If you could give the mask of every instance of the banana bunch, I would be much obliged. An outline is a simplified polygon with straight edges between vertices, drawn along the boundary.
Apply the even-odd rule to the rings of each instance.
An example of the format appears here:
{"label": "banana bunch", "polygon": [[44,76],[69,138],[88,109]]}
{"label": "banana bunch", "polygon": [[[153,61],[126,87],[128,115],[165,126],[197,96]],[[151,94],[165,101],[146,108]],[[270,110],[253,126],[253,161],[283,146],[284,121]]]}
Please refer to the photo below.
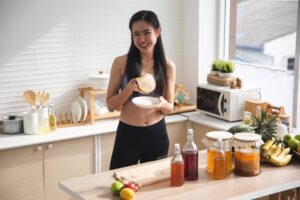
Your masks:
{"label": "banana bunch", "polygon": [[273,138],[269,140],[262,146],[261,150],[261,154],[262,160],[270,163],[276,166],[284,166],[288,164],[291,160],[292,158],[292,154],[289,154],[290,150],[291,150],[290,147],[286,148],[280,143],[274,143],[275,141],[275,139]]}

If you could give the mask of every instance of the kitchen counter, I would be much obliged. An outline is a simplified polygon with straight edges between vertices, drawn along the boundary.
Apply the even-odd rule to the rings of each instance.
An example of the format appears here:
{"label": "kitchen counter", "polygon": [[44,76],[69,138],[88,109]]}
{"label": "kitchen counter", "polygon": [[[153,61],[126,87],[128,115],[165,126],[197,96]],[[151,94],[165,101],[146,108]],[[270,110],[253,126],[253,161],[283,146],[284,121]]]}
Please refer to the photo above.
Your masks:
{"label": "kitchen counter", "polygon": [[[111,119],[104,119],[96,121],[95,125],[86,125],[69,127],[63,128],[59,128],[55,131],[45,135],[32,135],[22,134],[8,135],[0,134],[0,150],[10,149],[20,147],[51,142],[71,139],[89,136],[98,135],[115,132],[116,131],[119,119],[117,118],[113,118]],[[187,117],[177,114],[173,115],[165,116],[166,123],[173,123],[178,122],[187,121]]]}
{"label": "kitchen counter", "polygon": [[[115,132],[116,131],[119,119],[117,118],[112,118],[110,119],[104,119],[96,121],[95,125],[86,125],[69,127],[63,128],[59,128],[55,131],[45,135],[28,135],[24,134],[8,135],[0,134],[0,150],[10,149],[20,147],[58,141],[71,139],[89,136],[98,135]],[[188,121],[188,119],[193,122],[197,123],[220,130],[226,130],[232,126],[236,125],[241,123],[241,121],[237,122],[228,122],[223,120],[208,116],[197,111],[193,112],[170,115],[165,117],[167,123],[173,123],[177,122]]]}
{"label": "kitchen counter", "polygon": [[[206,151],[200,151],[199,156],[199,179],[196,181],[186,181],[182,187],[170,187],[170,181],[165,181],[144,187],[136,193],[136,200],[143,199],[143,200],[152,199],[170,199],[174,200],[203,199],[223,199],[244,200],[257,198],[291,189],[300,187],[300,175],[299,171],[300,163],[297,159],[290,164],[284,167],[273,167],[275,166],[265,164],[261,166],[262,171],[260,175],[252,177],[244,177],[236,175],[232,173],[224,180],[215,180],[205,171],[206,163]],[[74,200],[96,200],[119,199],[121,197],[113,197],[110,191],[110,186],[114,181],[111,177],[113,170],[100,173],[59,182],[59,188],[71,196]],[[141,165],[137,165],[129,167],[140,171],[151,165],[155,166],[158,162],[162,162],[166,168],[170,166],[170,158],[147,163]]]}
{"label": "kitchen counter", "polygon": [[230,127],[241,124],[242,122],[243,121],[239,121],[231,122],[227,121],[213,117],[209,116],[198,111],[193,112],[183,113],[180,115],[187,117],[192,122],[193,122],[207,126],[213,128],[224,131],[228,130]]}

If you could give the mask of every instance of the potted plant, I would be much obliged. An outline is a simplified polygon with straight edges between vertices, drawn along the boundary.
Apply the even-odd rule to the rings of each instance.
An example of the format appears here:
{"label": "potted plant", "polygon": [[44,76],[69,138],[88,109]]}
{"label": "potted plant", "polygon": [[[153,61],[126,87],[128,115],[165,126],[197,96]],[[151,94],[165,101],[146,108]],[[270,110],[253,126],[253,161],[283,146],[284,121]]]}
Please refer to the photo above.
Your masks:
{"label": "potted plant", "polygon": [[214,60],[212,65],[211,68],[210,74],[218,76],[219,73],[221,69],[221,61],[217,59],[215,60]]}
{"label": "potted plant", "polygon": [[219,74],[220,77],[233,77],[234,75],[234,71],[233,73],[234,69],[233,71],[234,66],[233,62],[229,61],[220,61],[222,62],[221,67]]}

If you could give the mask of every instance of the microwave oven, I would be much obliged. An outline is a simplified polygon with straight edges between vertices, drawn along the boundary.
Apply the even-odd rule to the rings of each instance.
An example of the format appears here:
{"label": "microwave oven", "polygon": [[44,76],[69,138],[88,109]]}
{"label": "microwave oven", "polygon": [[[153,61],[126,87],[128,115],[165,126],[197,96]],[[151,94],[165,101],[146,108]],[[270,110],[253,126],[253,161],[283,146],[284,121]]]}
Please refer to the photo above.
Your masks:
{"label": "microwave oven", "polygon": [[197,110],[205,114],[222,119],[228,121],[238,121],[243,119],[243,115],[244,111],[245,103],[248,100],[256,100],[261,98],[260,88],[252,88],[232,89],[225,87],[218,86],[206,83],[202,84],[198,84],[197,89]]}

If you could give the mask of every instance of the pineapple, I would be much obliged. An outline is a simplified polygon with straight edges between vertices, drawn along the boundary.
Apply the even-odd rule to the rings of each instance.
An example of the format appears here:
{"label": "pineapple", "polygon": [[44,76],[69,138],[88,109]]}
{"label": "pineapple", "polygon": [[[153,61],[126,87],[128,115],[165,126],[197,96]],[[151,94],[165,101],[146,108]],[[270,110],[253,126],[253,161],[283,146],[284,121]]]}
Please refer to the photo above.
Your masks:
{"label": "pineapple", "polygon": [[253,116],[252,119],[252,126],[254,130],[254,132],[261,135],[262,136],[262,140],[265,142],[272,139],[273,138],[276,140],[274,141],[279,141],[279,139],[276,134],[277,132],[277,122],[278,116],[272,116],[269,120],[267,117],[267,112],[265,111],[261,111],[261,116],[259,117]]}

